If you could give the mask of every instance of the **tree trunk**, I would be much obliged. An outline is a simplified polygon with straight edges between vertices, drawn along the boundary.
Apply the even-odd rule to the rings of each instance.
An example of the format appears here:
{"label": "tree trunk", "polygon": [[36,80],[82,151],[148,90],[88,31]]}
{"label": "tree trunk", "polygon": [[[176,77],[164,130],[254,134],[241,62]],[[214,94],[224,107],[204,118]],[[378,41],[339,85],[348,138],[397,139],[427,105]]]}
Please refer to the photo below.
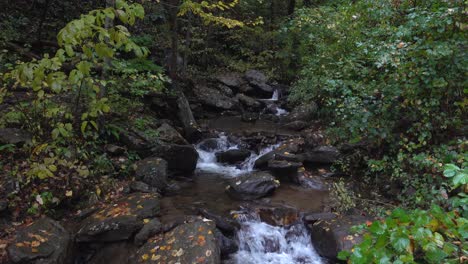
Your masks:
{"label": "tree trunk", "polygon": [[292,15],[294,13],[296,4],[296,0],[291,0],[289,1],[288,10],[288,15]]}

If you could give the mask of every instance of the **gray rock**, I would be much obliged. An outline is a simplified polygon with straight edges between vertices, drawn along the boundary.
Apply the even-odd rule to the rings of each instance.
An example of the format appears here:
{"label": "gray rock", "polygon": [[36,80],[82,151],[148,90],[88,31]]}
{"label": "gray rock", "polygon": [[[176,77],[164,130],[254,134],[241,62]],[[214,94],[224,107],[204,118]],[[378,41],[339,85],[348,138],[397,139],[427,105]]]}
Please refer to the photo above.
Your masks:
{"label": "gray rock", "polygon": [[241,93],[240,93],[236,95],[237,100],[241,103],[247,107],[255,109],[259,108],[263,105],[260,102],[253,98]]}
{"label": "gray rock", "polygon": [[234,253],[238,251],[239,247],[237,241],[234,240],[225,236],[223,233],[216,229],[215,232],[215,236],[219,246],[221,254],[222,257],[225,258]]}
{"label": "gray rock", "polygon": [[245,74],[245,79],[249,82],[266,83],[268,80],[268,78],[261,72],[257,70],[248,70]]}
{"label": "gray rock", "polygon": [[342,216],[328,220],[320,220],[309,226],[311,233],[312,240],[317,251],[321,256],[332,259],[336,259],[338,252],[345,250],[351,250],[354,245],[359,243],[363,240],[361,236],[355,235],[351,232],[351,227],[357,225],[365,223],[369,218],[357,215],[352,216]]}
{"label": "gray rock", "polygon": [[0,145],[9,144],[21,145],[26,143],[30,143],[32,139],[32,134],[29,132],[21,129],[11,128],[0,128]]}
{"label": "gray rock", "polygon": [[239,89],[242,86],[246,84],[246,82],[241,75],[242,74],[230,72],[228,73],[224,73],[217,76],[216,79],[221,83],[225,85],[230,87]]}
{"label": "gray rock", "polygon": [[175,172],[186,173],[191,173],[195,170],[198,159],[198,153],[192,145],[181,145],[164,143],[158,142],[160,143],[155,144],[151,150],[154,156],[160,157],[167,161],[168,169]]}
{"label": "gray rock", "polygon": [[299,106],[294,108],[288,117],[291,121],[302,121],[306,122],[310,121],[314,119],[317,113],[318,107],[314,102],[312,102],[307,104],[303,104]]}
{"label": "gray rock", "polygon": [[331,164],[337,161],[340,155],[340,153],[338,149],[334,147],[330,146],[319,146],[305,153],[301,154],[303,161],[307,163]]}
{"label": "gray rock", "polygon": [[278,226],[287,226],[291,225],[295,223],[299,220],[299,212],[297,208],[283,204],[276,203],[274,204],[261,204],[253,206],[253,210],[258,214],[262,222],[268,223],[269,225]]}
{"label": "gray rock", "polygon": [[296,131],[300,131],[306,128],[309,124],[307,122],[301,121],[293,121],[288,123],[283,126],[284,127],[288,129]]}
{"label": "gray rock", "polygon": [[211,151],[216,150],[219,146],[218,140],[215,138],[209,138],[202,141],[198,144],[198,147],[202,150],[207,151]]}
{"label": "gray rock", "polygon": [[157,135],[158,133],[158,138],[166,142],[184,145],[189,144],[182,136],[178,131],[168,124],[164,122],[156,131]]}
{"label": "gray rock", "polygon": [[237,105],[237,101],[232,98],[227,96],[223,94],[218,90],[209,88],[205,86],[196,86],[195,91],[196,95],[202,104],[211,107],[218,109],[225,110],[230,110],[236,108]]}
{"label": "gray rock", "polygon": [[0,214],[4,212],[8,209],[8,201],[6,200],[0,200]]}
{"label": "gray rock", "polygon": [[147,194],[135,193],[121,199],[114,204],[108,206],[92,214],[81,222],[79,230],[76,235],[77,242],[109,242],[120,241],[129,239],[132,235],[143,227],[143,219],[151,218],[158,214],[160,209],[160,203],[158,195],[146,193]]}
{"label": "gray rock", "polygon": [[31,225],[26,227],[18,232],[13,242],[7,248],[8,255],[12,263],[50,264],[63,264],[72,263],[71,254],[72,241],[71,236],[59,223],[49,218],[45,217],[36,221]]}
{"label": "gray rock", "polygon": [[215,225],[212,221],[207,222],[200,220],[192,222],[186,223],[178,226],[171,231],[159,236],[152,238],[140,248],[131,263],[141,263],[144,258],[144,263],[196,263],[219,264],[221,260],[221,252],[215,235],[216,229]]}
{"label": "gray rock", "polygon": [[198,211],[202,216],[215,222],[217,228],[221,230],[222,232],[230,235],[234,235],[236,231],[240,228],[240,226],[238,222],[232,219],[218,215],[209,211],[205,209],[199,209]]}
{"label": "gray rock", "polygon": [[227,193],[233,198],[239,200],[253,200],[261,198],[272,194],[280,185],[278,181],[270,174],[267,172],[258,171],[260,172],[255,172],[247,173],[229,180],[229,184],[226,189]]}
{"label": "gray rock", "polygon": [[250,156],[251,154],[249,150],[241,149],[232,149],[230,150],[225,151],[221,152],[218,152],[215,154],[218,162],[232,164],[234,164],[242,162]]}
{"label": "gray rock", "polygon": [[140,181],[134,181],[130,183],[129,187],[131,192],[152,193],[158,193],[162,190],[160,190],[145,183]]}
{"label": "gray rock", "polygon": [[162,226],[161,222],[157,219],[156,218],[151,220],[143,226],[143,228],[135,235],[134,242],[136,245],[140,246],[147,242],[148,239],[153,236],[160,233],[162,230]]}
{"label": "gray rock", "polygon": [[150,157],[143,160],[136,162],[133,166],[135,172],[135,176],[137,180],[145,183],[152,187],[154,187],[160,190],[164,190],[168,185],[167,181],[168,177],[167,175],[168,163],[163,159],[156,157]]}
{"label": "gray rock", "polygon": [[335,213],[308,213],[303,216],[303,221],[307,223],[313,223],[320,220],[329,220],[333,219],[337,217],[337,214]]}
{"label": "gray rock", "polygon": [[228,96],[233,96],[234,94],[231,88],[228,86],[221,84],[219,85],[218,86],[218,90],[219,90],[224,94]]}
{"label": "gray rock", "polygon": [[105,151],[109,154],[113,156],[118,156],[124,154],[126,151],[126,149],[122,147],[116,145],[110,144],[109,144],[105,146]]}
{"label": "gray rock", "polygon": [[273,175],[277,176],[281,181],[285,181],[290,182],[292,177],[296,174],[297,174],[298,169],[304,165],[300,162],[292,162],[284,160],[269,160],[268,163],[268,170],[270,170],[271,171]]}

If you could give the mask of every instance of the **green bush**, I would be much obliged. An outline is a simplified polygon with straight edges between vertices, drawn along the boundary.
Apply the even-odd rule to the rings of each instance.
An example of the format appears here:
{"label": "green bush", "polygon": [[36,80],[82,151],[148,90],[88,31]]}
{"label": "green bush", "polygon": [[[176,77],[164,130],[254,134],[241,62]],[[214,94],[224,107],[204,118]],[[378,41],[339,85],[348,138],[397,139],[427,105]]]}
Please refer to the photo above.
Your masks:
{"label": "green bush", "polygon": [[322,116],[330,121],[328,132],[335,142],[365,142],[371,150],[366,159],[373,176],[404,183],[405,188],[415,185],[419,190],[439,181],[431,176],[437,173],[437,166],[433,166],[429,176],[420,172],[420,167],[425,165],[425,159],[437,154],[444,144],[451,148],[458,148],[460,142],[449,142],[462,132],[462,127],[467,124],[465,118],[467,101],[465,96],[467,84],[466,29],[464,14],[464,3],[460,1],[415,1],[361,0],[357,1],[334,1],[329,4],[315,8],[298,10],[295,17],[282,29],[284,41],[291,50],[292,55],[300,66],[301,70],[290,97],[292,101],[315,101],[320,105]]}

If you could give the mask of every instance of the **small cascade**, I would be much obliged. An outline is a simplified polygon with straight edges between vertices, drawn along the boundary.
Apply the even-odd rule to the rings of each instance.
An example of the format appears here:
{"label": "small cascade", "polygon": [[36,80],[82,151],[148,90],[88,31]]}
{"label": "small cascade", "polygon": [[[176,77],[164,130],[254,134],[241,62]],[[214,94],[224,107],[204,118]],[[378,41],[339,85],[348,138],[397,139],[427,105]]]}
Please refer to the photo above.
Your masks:
{"label": "small cascade", "polygon": [[260,221],[258,215],[248,214],[240,214],[237,218],[242,225],[237,235],[239,240],[239,251],[231,256],[235,263],[244,264],[255,264],[259,263],[270,264],[322,264],[323,261],[315,251],[310,239],[310,235],[302,222],[297,223],[287,227],[273,226]]}
{"label": "small cascade", "polygon": [[279,93],[278,89],[274,89],[276,90],[274,91],[271,99],[269,100],[275,101],[279,100]]}
{"label": "small cascade", "polygon": [[273,110],[276,116],[282,116],[288,114],[288,112],[284,109],[280,108],[276,103],[279,99],[280,98],[280,94],[278,89],[275,89],[271,98],[270,99],[266,99],[262,100],[269,106],[269,108]]}
{"label": "small cascade", "polygon": [[280,143],[261,149],[259,153],[251,153],[250,157],[245,160],[244,162],[237,166],[218,163],[216,157],[216,153],[233,149],[239,149],[238,145],[234,143],[229,141],[226,135],[220,134],[217,140],[217,148],[211,151],[206,151],[201,149],[197,144],[196,149],[199,155],[199,159],[197,165],[197,169],[202,171],[216,173],[224,175],[226,177],[234,177],[239,175],[253,170],[254,164],[256,159],[261,156],[273,150],[278,147]]}

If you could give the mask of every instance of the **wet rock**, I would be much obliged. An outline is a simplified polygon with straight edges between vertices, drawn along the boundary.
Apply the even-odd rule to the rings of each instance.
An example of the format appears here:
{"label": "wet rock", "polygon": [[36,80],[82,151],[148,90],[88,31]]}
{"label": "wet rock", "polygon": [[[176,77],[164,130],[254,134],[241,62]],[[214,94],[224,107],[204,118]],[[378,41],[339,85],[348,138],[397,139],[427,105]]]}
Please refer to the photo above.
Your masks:
{"label": "wet rock", "polygon": [[134,242],[136,245],[140,246],[147,242],[148,239],[153,236],[161,232],[162,230],[162,226],[161,222],[157,219],[156,218],[151,220],[143,226],[143,228],[135,235]]}
{"label": "wet rock", "polygon": [[262,105],[263,104],[253,98],[241,93],[240,93],[236,95],[237,100],[245,106],[250,108],[257,109],[261,107]]}
{"label": "wet rock", "polygon": [[229,184],[226,190],[229,195],[235,199],[240,200],[252,200],[260,198],[272,194],[275,189],[279,187],[279,182],[270,174],[266,172],[251,172],[232,179],[229,182]]}
{"label": "wet rock", "polygon": [[267,84],[268,78],[261,72],[257,70],[250,70],[246,72],[244,78],[248,81],[250,85],[254,87],[256,93],[266,95],[266,94],[271,95],[274,91],[273,87]]}
{"label": "wet rock", "polygon": [[159,213],[160,208],[160,204],[158,196],[154,194],[149,194],[135,193],[121,199],[114,204],[110,205],[103,209],[91,215],[83,220],[77,233],[76,238],[77,242],[109,242],[127,240],[144,225],[144,219],[152,217]]}
{"label": "wet rock", "polygon": [[225,110],[230,110],[236,107],[237,103],[232,97],[229,97],[223,94],[218,90],[209,88],[205,86],[198,86],[195,88],[195,92],[198,98],[204,105],[218,109]]}
{"label": "wet rock", "polygon": [[164,190],[168,185],[167,180],[168,178],[167,173],[168,163],[164,160],[160,158],[155,157],[151,157],[137,162],[132,165],[135,171],[135,175],[136,179],[145,183],[152,187],[154,187],[160,190]]}
{"label": "wet rock", "polygon": [[296,173],[297,175],[298,168],[302,167],[304,165],[300,162],[291,162],[283,160],[269,160],[268,163],[268,168],[272,173],[274,175],[280,179],[282,181],[291,182],[292,180],[291,178],[295,176]]}
{"label": "wet rock", "polygon": [[147,141],[147,140],[136,133],[131,131],[124,131],[119,134],[119,138],[122,143],[126,145],[126,146],[129,150],[136,151],[140,156],[145,157],[149,156],[151,153],[150,151],[151,147],[151,143]]}
{"label": "wet rock", "polygon": [[303,221],[307,223],[313,223],[320,220],[331,220],[337,217],[337,214],[333,213],[308,213],[303,216]]}
{"label": "wet rock", "polygon": [[300,131],[306,128],[309,124],[307,122],[301,121],[293,121],[288,123],[283,126],[284,127],[288,129],[296,131]]}
{"label": "wet rock", "polygon": [[329,220],[320,220],[309,226],[311,233],[312,240],[317,251],[321,256],[335,260],[338,253],[343,250],[350,250],[356,244],[361,242],[362,240],[361,236],[354,235],[351,231],[351,227],[357,225],[365,223],[368,219],[362,216],[356,215],[349,216],[341,216],[337,218]]}
{"label": "wet rock", "polygon": [[158,188],[152,187],[149,185],[143,182],[139,181],[134,181],[129,184],[130,192],[134,192],[149,193],[159,193],[160,191]]}
{"label": "wet rock", "polygon": [[337,161],[340,155],[340,153],[337,148],[330,146],[320,146],[313,149],[312,150],[302,154],[303,161],[307,163],[331,164]]}
{"label": "wet rock", "polygon": [[[268,163],[270,160],[274,160],[278,159],[276,155],[280,155],[278,157],[290,156],[295,154],[293,153],[295,153],[299,152],[300,148],[299,144],[296,142],[291,141],[284,144],[283,144],[274,150],[265,154],[261,156],[256,160],[254,164],[254,168],[261,169],[265,169],[268,167]],[[297,156],[297,162],[302,161],[302,156]],[[284,160],[284,158],[282,158],[278,160]]]}
{"label": "wet rock", "polygon": [[166,142],[178,144],[183,145],[189,144],[182,136],[178,131],[168,124],[164,122],[156,131],[157,135],[158,133],[158,138]]}
{"label": "wet rock", "polygon": [[234,94],[231,88],[228,86],[221,84],[219,85],[218,86],[218,90],[219,90],[224,94],[228,96],[233,96]]}
{"label": "wet rock", "polygon": [[16,145],[20,145],[31,142],[32,138],[32,134],[29,132],[25,130],[14,128],[0,128],[0,145],[12,144]]}
{"label": "wet rock", "polygon": [[240,228],[240,226],[238,222],[226,217],[223,217],[219,215],[213,213],[205,209],[199,209],[198,211],[202,216],[215,222],[217,228],[221,230],[222,232],[227,234],[232,235]]}
{"label": "wet rock", "polygon": [[215,236],[218,243],[219,249],[220,247],[221,256],[224,258],[228,257],[229,255],[234,253],[238,251],[239,247],[237,242],[234,240],[225,236],[223,233],[216,229],[215,232]]}
{"label": "wet rock", "polygon": [[105,146],[105,151],[112,156],[118,156],[124,154],[126,151],[126,149],[122,147],[116,145],[110,144],[109,144]]}
{"label": "wet rock", "polygon": [[171,231],[159,236],[152,238],[138,250],[136,255],[131,263],[196,263],[219,264],[221,260],[221,252],[215,235],[216,227],[212,221],[207,222],[199,220],[181,225]]}
{"label": "wet rock", "polygon": [[211,151],[216,150],[219,146],[218,140],[215,138],[208,138],[199,143],[198,146],[201,150],[207,151]]}
{"label": "wet rock", "polygon": [[323,134],[315,129],[306,129],[301,132],[301,136],[304,140],[305,144],[306,147],[310,148],[314,148],[321,145],[324,145],[326,140]]}
{"label": "wet rock", "polygon": [[329,188],[327,184],[320,176],[312,174],[311,172],[306,171],[304,167],[299,168],[299,169],[297,174],[293,175],[293,177],[291,178],[293,182],[302,186],[303,187],[310,189],[325,191],[329,190]]}
{"label": "wet rock", "polygon": [[195,170],[198,158],[198,154],[194,147],[190,145],[183,145],[159,143],[154,146],[151,150],[154,156],[160,157],[167,161],[168,169],[177,172],[186,173],[190,173]]}
{"label": "wet rock", "polygon": [[243,161],[248,158],[251,154],[249,150],[241,149],[232,149],[230,150],[225,151],[221,152],[218,152],[215,154],[218,162],[231,164],[235,164]]}
{"label": "wet rock", "polygon": [[317,105],[313,102],[307,104],[303,104],[299,106],[294,108],[288,117],[291,121],[303,121],[305,122],[313,120],[315,117],[318,109]]}
{"label": "wet rock", "polygon": [[299,211],[295,208],[290,206],[279,204],[272,204],[266,205],[256,206],[254,210],[259,216],[262,221],[268,224],[275,226],[288,226],[298,221],[299,217]]}
{"label": "wet rock", "polygon": [[243,78],[241,74],[237,73],[230,72],[228,73],[224,73],[217,76],[216,79],[221,83],[232,88],[236,88],[238,89],[242,86],[246,84],[246,82]]}
{"label": "wet rock", "polygon": [[[95,246],[98,248],[93,249],[90,256],[86,259],[80,260],[75,259],[75,264],[79,263],[94,264],[129,264],[129,257],[136,252],[135,246],[128,242],[124,241],[125,242],[108,243],[102,244]],[[80,252],[80,255],[84,253]]]}
{"label": "wet rock", "polygon": [[50,264],[61,264],[72,263],[71,255],[71,249],[72,243],[70,234],[57,222],[49,218],[45,217],[36,221],[31,225],[26,227],[18,232],[15,239],[7,248],[8,255],[12,263]]}

